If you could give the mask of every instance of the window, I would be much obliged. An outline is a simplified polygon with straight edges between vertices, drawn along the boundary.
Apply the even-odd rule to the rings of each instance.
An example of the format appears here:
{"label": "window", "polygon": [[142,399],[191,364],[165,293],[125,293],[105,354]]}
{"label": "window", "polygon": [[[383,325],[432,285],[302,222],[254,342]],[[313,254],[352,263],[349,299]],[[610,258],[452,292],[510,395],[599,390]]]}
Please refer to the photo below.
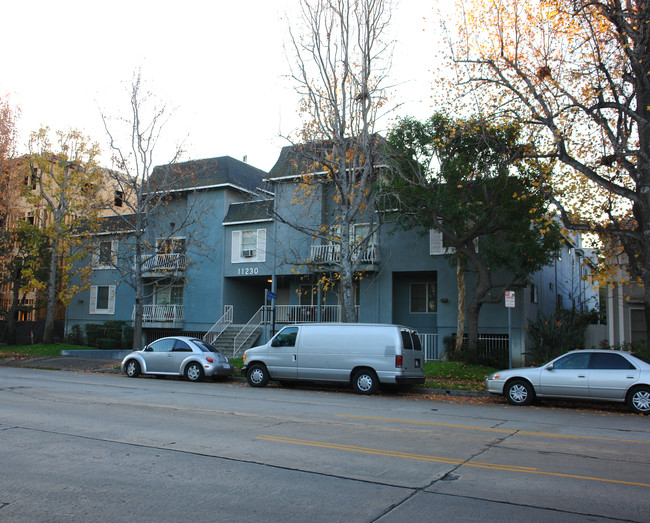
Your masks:
{"label": "window", "polygon": [[566,356],[556,361],[553,365],[553,369],[563,370],[576,370],[587,369],[589,361],[590,353],[574,353]]}
{"label": "window", "polygon": [[174,346],[172,350],[174,352],[193,352],[192,349],[185,341],[181,340],[175,340]]}
{"label": "window", "polygon": [[537,286],[533,283],[531,283],[530,286],[530,301],[535,304],[538,303],[538,290]]}
{"label": "window", "polygon": [[122,191],[116,190],[115,193],[114,201],[114,205],[117,207],[121,207],[123,206],[124,196],[124,192]]}
{"label": "window", "polygon": [[282,347],[286,346],[291,347],[295,346],[297,335],[298,328],[294,327],[288,327],[290,328],[285,328],[277,334],[272,343],[272,347]]}
{"label": "window", "polygon": [[626,370],[635,368],[629,361],[619,354],[599,353],[593,353],[590,362],[590,369],[604,369],[613,370],[611,369],[619,370],[624,369]]}
{"label": "window", "polygon": [[165,339],[161,339],[154,342],[149,345],[146,349],[147,352],[165,353],[172,352],[175,342],[174,338],[167,338]]}
{"label": "window", "polygon": [[92,259],[93,268],[98,269],[109,269],[114,267],[117,261],[117,242],[108,240],[106,241],[100,241],[97,245],[96,250],[93,254]]}
{"label": "window", "polygon": [[154,296],[155,305],[183,305],[183,285],[170,285],[157,290]]}
{"label": "window", "polygon": [[242,235],[241,252],[242,257],[252,257],[256,256],[257,240],[257,231],[242,231]]}
{"label": "window", "polygon": [[410,313],[435,313],[437,309],[436,283],[412,283],[410,286]]}
{"label": "window", "polygon": [[266,254],[266,229],[255,229],[253,230],[241,230],[232,232],[232,240],[231,263],[241,263],[264,262]]}
{"label": "window", "polygon": [[429,234],[430,236],[430,244],[429,255],[438,255],[449,254],[455,252],[454,248],[449,246],[443,236],[443,233],[440,231],[435,229],[431,229]]}
{"label": "window", "polygon": [[114,314],[115,310],[115,295],[116,285],[101,285],[99,286],[91,286],[90,293],[90,307],[89,314]]}

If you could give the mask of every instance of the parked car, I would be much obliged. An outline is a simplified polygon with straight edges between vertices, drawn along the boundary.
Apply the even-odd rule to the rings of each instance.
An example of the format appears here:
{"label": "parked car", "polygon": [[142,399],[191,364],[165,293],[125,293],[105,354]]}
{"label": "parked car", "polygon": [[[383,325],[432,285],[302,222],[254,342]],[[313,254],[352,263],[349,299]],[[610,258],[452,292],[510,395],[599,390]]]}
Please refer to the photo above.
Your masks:
{"label": "parked car", "polygon": [[358,394],[373,394],[381,384],[408,385],[424,383],[424,356],[417,332],[403,326],[382,324],[362,324],[314,323],[290,325],[284,328],[267,343],[244,352],[244,372],[250,385],[254,387],[264,387],[270,379],[285,382],[301,380],[316,382],[335,382],[351,384]]}
{"label": "parked car", "polygon": [[569,352],[539,367],[504,370],[492,374],[486,378],[486,388],[488,392],[505,396],[511,405],[529,405],[536,398],[558,398],[605,401],[627,403],[634,412],[646,414],[650,413],[650,362],[644,357],[627,352],[611,350],[579,350]]}
{"label": "parked car", "polygon": [[234,371],[233,366],[228,359],[220,353],[218,349],[200,339],[181,336],[173,336],[159,339],[146,346],[141,350],[132,352],[123,359],[120,370],[129,377],[137,377],[142,374],[169,375],[184,376],[190,381],[200,381],[205,377],[227,377],[232,375]]}

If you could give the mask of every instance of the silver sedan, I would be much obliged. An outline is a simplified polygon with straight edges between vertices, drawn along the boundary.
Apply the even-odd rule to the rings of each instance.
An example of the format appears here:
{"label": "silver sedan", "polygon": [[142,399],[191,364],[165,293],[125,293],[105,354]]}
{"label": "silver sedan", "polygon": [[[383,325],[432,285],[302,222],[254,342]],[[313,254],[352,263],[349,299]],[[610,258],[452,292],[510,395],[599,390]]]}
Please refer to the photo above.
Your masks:
{"label": "silver sedan", "polygon": [[650,413],[650,362],[643,357],[626,352],[611,350],[579,350],[569,352],[540,367],[509,369],[491,374],[486,380],[486,390],[493,394],[504,395],[512,405],[529,405],[536,398],[556,398],[620,402],[626,402],[634,412],[646,414]]}
{"label": "silver sedan", "polygon": [[123,359],[120,370],[129,377],[137,377],[141,374],[170,375],[184,376],[191,381],[200,381],[205,377],[227,377],[233,375],[234,369],[230,361],[211,345],[197,338],[177,336],[158,339],[141,350],[132,352]]}

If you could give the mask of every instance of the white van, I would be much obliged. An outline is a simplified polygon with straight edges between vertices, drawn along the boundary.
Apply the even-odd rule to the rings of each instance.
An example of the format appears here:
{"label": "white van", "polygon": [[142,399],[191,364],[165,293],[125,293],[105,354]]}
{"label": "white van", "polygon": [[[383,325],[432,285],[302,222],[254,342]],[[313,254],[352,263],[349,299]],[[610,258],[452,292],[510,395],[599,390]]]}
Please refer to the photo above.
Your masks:
{"label": "white van", "polygon": [[264,387],[270,380],[285,381],[301,380],[350,383],[356,392],[363,394],[373,394],[381,384],[391,384],[404,385],[424,383],[424,357],[418,334],[413,330],[405,326],[382,324],[324,323],[287,325],[264,345],[251,348],[244,353],[244,372],[250,385],[254,387]]}

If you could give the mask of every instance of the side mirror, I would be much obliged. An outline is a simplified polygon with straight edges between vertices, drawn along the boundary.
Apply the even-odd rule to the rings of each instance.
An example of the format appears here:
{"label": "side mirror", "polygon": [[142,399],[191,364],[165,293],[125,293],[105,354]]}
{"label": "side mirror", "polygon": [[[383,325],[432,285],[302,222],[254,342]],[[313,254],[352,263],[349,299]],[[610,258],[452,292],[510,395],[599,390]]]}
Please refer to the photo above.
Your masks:
{"label": "side mirror", "polygon": [[554,366],[551,362],[550,364],[548,364],[545,368],[545,369],[551,371],[549,370],[553,370]]}
{"label": "side mirror", "polygon": [[278,339],[277,338],[273,338],[275,339],[272,339],[271,344],[272,347],[276,347],[280,346],[280,343]]}
{"label": "side mirror", "polygon": [[142,350],[145,352],[151,352],[154,350],[151,347],[147,346]]}

